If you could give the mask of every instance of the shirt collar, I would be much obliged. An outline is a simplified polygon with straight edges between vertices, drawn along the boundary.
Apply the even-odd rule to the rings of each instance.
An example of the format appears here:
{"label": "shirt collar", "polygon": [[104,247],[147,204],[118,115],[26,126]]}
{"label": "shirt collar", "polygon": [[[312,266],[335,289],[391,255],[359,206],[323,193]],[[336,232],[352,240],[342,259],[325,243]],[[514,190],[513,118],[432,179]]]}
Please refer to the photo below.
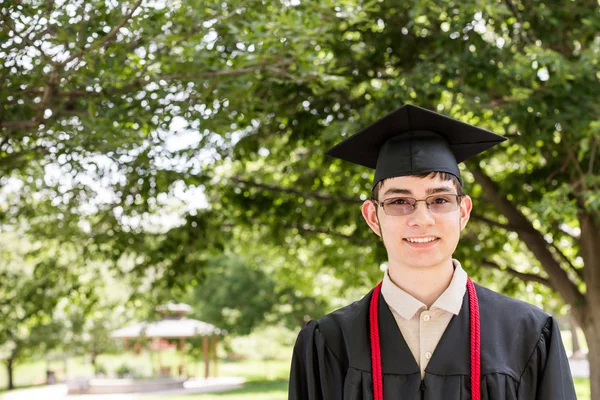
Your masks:
{"label": "shirt collar", "polygon": [[[387,304],[404,319],[412,319],[419,310],[427,306],[394,284],[389,277],[388,271],[386,269],[381,289],[381,292]],[[438,308],[449,312],[458,315],[462,306],[462,301],[466,291],[467,274],[457,260],[453,259],[454,273],[451,281],[449,285],[446,289],[434,303],[430,309]]]}

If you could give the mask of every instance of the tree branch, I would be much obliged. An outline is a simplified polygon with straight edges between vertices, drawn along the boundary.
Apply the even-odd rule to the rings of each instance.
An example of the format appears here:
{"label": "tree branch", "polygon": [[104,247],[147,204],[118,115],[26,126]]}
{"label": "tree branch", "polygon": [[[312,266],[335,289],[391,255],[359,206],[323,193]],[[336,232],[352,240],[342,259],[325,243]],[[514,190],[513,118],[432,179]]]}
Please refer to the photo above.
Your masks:
{"label": "tree branch", "polygon": [[49,154],[49,150],[45,148],[40,147],[36,147],[27,151],[19,152],[14,152],[3,157],[0,157],[0,169],[6,165],[10,170],[14,170],[20,168],[22,163],[23,165],[26,161],[22,160],[32,154],[42,156]]}
{"label": "tree branch", "polygon": [[8,27],[14,32],[15,36],[17,36],[23,41],[27,44],[33,47],[39,51],[42,57],[47,63],[51,63],[51,58],[45,53],[41,47],[35,45],[34,41],[33,41],[29,39],[29,35],[25,32],[25,34],[23,35],[18,35],[15,27],[12,20],[10,18],[5,21]]}
{"label": "tree branch", "polygon": [[[511,0],[504,0],[505,4],[506,3],[516,20],[520,23],[521,27],[523,26],[523,20],[521,15],[516,4]],[[521,37],[529,44],[533,44],[537,39],[535,35],[531,34],[531,38],[521,33]]]}
{"label": "tree branch", "polygon": [[[509,224],[504,224],[487,218],[476,214],[471,213],[471,218],[488,224],[494,226],[498,227],[507,231],[520,232],[527,232],[527,227],[520,228],[513,226]],[[555,243],[549,243],[553,247],[557,254],[579,278],[583,282],[585,282],[582,270],[576,268],[565,254],[557,247]],[[574,238],[566,232],[561,230],[564,234]],[[530,229],[534,229],[531,226]]]}
{"label": "tree branch", "polygon": [[36,119],[38,125],[42,121],[45,109],[51,96],[55,86],[58,79],[58,74],[57,70],[53,70],[49,79],[44,89],[43,96],[41,101],[38,107],[38,113]]}
{"label": "tree branch", "polygon": [[363,201],[357,198],[347,197],[336,197],[321,193],[315,192],[303,192],[299,190],[268,184],[247,180],[240,177],[234,177],[230,178],[233,182],[241,184],[245,186],[249,186],[272,191],[292,194],[303,197],[336,202],[346,204],[362,204]]}
{"label": "tree branch", "polygon": [[263,68],[251,67],[242,68],[235,70],[228,70],[215,71],[192,74],[185,73],[160,76],[151,78],[144,82],[154,82],[162,80],[171,80],[182,79],[189,80],[203,78],[210,78],[215,77],[237,75],[244,74],[250,72],[254,72],[258,69],[267,69],[271,67],[265,66],[261,67]]}
{"label": "tree branch", "polygon": [[536,282],[544,285],[550,288],[554,289],[554,288],[549,280],[538,275],[534,274],[527,273],[523,273],[511,268],[507,267],[502,267],[497,264],[493,262],[488,260],[484,260],[482,265],[489,268],[496,269],[501,271],[506,272],[524,281],[532,282]]}
{"label": "tree branch", "polygon": [[472,212],[470,216],[473,220],[480,221],[490,225],[498,227],[507,231],[519,232],[519,231],[523,232],[527,231],[528,227],[520,227],[509,224],[505,224],[488,218],[478,214]]}
{"label": "tree branch", "polygon": [[127,15],[101,40],[92,44],[88,47],[84,49],[80,52],[70,57],[66,60],[58,64],[59,67],[63,67],[70,62],[80,57],[87,52],[89,52],[95,49],[103,47],[115,38],[118,32],[132,17],[134,13],[141,4],[143,0],[138,0]]}
{"label": "tree branch", "polygon": [[516,4],[513,3],[512,0],[505,0],[505,2],[511,11],[513,15],[517,21],[521,22],[521,17],[517,7]]}
{"label": "tree branch", "polygon": [[584,272],[587,294],[588,294],[590,307],[596,306],[600,305],[600,268],[597,267],[600,265],[600,222],[594,219],[594,217],[583,209],[579,213],[579,222],[581,227],[580,254],[583,259],[585,267]]}
{"label": "tree branch", "polygon": [[576,268],[571,261],[558,247],[554,242],[550,243],[552,247],[557,253],[562,260],[568,265],[570,270],[572,270],[578,277],[582,282],[585,282],[585,279],[583,275],[583,271],[579,269]]}
{"label": "tree branch", "polygon": [[[90,92],[83,90],[77,90],[61,91],[48,85],[45,87],[23,89],[22,93],[33,94],[37,95],[44,94],[44,99],[50,92],[51,88],[53,93],[52,98],[61,97],[67,97],[70,99],[81,97],[97,97],[112,96],[125,93],[135,88],[141,87],[145,84],[162,80],[185,79],[197,79],[239,75],[260,70],[272,68],[267,65],[257,65],[233,70],[214,71],[192,74],[175,74],[159,76],[146,80],[141,78],[131,83],[119,88],[111,88],[103,90],[99,92]],[[21,130],[33,128],[39,126],[42,120],[37,118],[30,120],[22,121],[4,121],[0,120],[0,128],[5,128],[9,130]],[[283,60],[273,65],[282,65],[290,61],[288,60]],[[49,101],[49,97],[39,105],[45,104]],[[60,113],[60,109],[53,113],[56,114]]]}
{"label": "tree branch", "polygon": [[285,225],[284,228],[291,229],[296,229],[302,232],[313,234],[324,234],[344,239],[356,244],[361,245],[368,245],[370,242],[367,240],[360,240],[350,235],[346,235],[332,230],[314,227],[307,224],[301,225]]}
{"label": "tree branch", "polygon": [[[357,238],[351,235],[346,235],[329,229],[319,228],[312,226],[308,224],[294,224],[292,225],[282,225],[283,228],[290,230],[297,230],[301,232],[312,234],[324,234],[326,235],[340,238],[362,246],[369,245],[371,242],[367,240]],[[252,221],[251,224],[255,226],[261,226],[270,227],[270,225],[263,222],[257,221]],[[239,225],[238,224],[229,223],[220,225],[225,228],[233,228]]]}
{"label": "tree branch", "polygon": [[9,130],[19,130],[32,128],[38,126],[40,123],[35,119],[31,119],[33,120],[23,121],[0,121],[0,126],[1,128],[5,128]]}
{"label": "tree branch", "polygon": [[527,226],[528,229],[516,232],[519,236],[540,262],[549,277],[549,280],[552,286],[563,298],[566,302],[574,307],[579,307],[585,304],[585,298],[580,292],[578,288],[570,279],[566,272],[549,249],[548,244],[544,239],[542,234],[533,228],[530,221],[523,215],[517,207],[504,197],[499,195],[500,191],[497,184],[483,172],[484,171],[474,164],[470,169],[477,182],[482,186],[484,194],[509,221],[513,226]]}
{"label": "tree branch", "polygon": [[595,159],[595,155],[597,150],[600,143],[600,139],[596,136],[595,138],[594,136],[592,147],[590,161],[589,161],[587,174],[590,175],[592,174]]}
{"label": "tree branch", "polygon": [[[144,76],[128,84],[118,88],[108,88],[104,89],[99,92],[82,90],[55,91],[55,96],[72,98],[85,97],[93,97],[110,96],[118,94],[126,93],[130,90],[141,87],[146,84],[163,80],[168,81],[168,80],[183,79],[187,80],[242,75],[242,74],[254,72],[258,70],[265,70],[273,67],[268,65],[255,65],[242,68],[230,70],[210,71],[191,74],[172,74],[153,77],[146,80]],[[40,94],[44,93],[45,89],[41,87],[36,88],[28,88],[23,90],[22,93],[31,94]],[[283,60],[274,64],[281,66],[288,63],[290,60]]]}
{"label": "tree branch", "polygon": [[210,71],[192,74],[186,73],[166,75],[151,78],[144,82],[154,82],[162,80],[167,80],[183,79],[188,80],[204,78],[209,78],[225,76],[239,75],[260,70],[268,70],[273,72],[282,71],[277,68],[288,65],[294,61],[293,59],[281,59],[277,62],[272,64],[260,64],[237,69],[229,70]]}
{"label": "tree branch", "polygon": [[567,156],[562,165],[559,169],[556,170],[549,174],[545,181],[547,185],[549,183],[550,183],[555,176],[560,173],[564,173],[568,166],[570,161],[570,156]]}
{"label": "tree branch", "polygon": [[[585,182],[586,175],[583,171],[579,162],[571,147],[568,144],[565,136],[561,134],[561,138],[562,138],[561,142],[567,151],[569,156],[568,159],[570,159],[575,167],[576,170],[579,174],[579,179],[580,177],[579,183],[583,186],[584,190],[589,190]],[[577,193],[574,194],[579,197]]]}

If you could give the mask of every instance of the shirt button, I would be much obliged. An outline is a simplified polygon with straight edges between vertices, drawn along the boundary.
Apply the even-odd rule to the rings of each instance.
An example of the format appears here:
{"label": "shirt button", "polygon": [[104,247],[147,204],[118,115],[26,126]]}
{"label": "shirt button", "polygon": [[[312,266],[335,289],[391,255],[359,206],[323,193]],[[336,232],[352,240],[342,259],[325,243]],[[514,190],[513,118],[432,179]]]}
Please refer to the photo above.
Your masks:
{"label": "shirt button", "polygon": [[429,314],[424,314],[423,316],[423,320],[427,322],[428,321],[432,318],[431,317]]}
{"label": "shirt button", "polygon": [[426,352],[425,355],[426,359],[429,359],[427,360],[431,359],[432,355],[432,353],[430,352]]}

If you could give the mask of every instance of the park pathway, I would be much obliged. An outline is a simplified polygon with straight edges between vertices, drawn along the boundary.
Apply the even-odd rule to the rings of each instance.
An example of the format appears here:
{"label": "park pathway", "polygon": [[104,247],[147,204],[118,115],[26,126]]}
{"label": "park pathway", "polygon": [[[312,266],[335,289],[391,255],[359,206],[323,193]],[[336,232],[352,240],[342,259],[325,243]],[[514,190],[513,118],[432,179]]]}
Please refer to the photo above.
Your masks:
{"label": "park pathway", "polygon": [[185,383],[183,389],[179,389],[166,391],[159,391],[144,393],[113,394],[99,395],[67,395],[68,389],[66,384],[60,384],[28,389],[18,390],[0,395],[0,399],[5,400],[113,400],[133,400],[142,399],[147,396],[163,396],[166,400],[169,396],[228,391],[242,387],[246,378],[232,377],[220,377],[216,378],[190,380]]}

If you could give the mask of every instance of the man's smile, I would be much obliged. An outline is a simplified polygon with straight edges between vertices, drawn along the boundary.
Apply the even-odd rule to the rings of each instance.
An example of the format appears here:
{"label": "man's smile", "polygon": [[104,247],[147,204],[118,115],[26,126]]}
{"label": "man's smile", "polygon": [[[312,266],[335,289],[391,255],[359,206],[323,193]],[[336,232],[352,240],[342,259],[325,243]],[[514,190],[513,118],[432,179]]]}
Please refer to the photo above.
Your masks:
{"label": "man's smile", "polygon": [[405,240],[412,243],[426,243],[434,241],[440,239],[437,237],[433,236],[429,236],[427,237],[412,237],[404,238],[404,240]]}

